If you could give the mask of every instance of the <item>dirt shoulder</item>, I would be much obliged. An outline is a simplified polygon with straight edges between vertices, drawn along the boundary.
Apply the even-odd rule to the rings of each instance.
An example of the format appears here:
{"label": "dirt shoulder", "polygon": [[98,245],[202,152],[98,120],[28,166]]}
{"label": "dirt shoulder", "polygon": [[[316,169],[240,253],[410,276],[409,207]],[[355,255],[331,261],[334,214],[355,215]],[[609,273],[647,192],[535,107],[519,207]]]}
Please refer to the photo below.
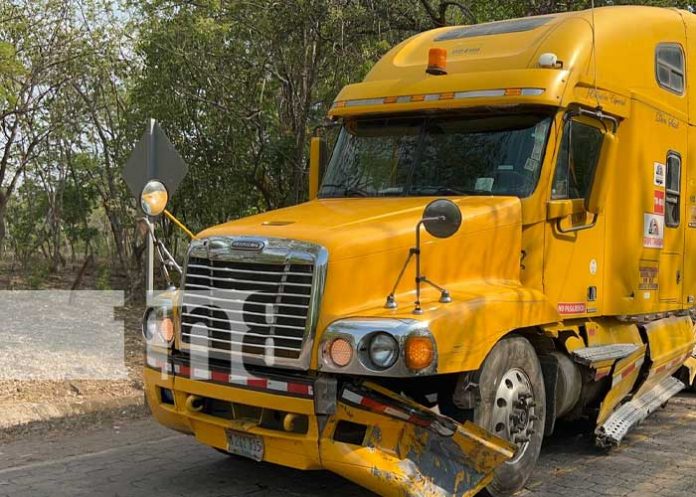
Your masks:
{"label": "dirt shoulder", "polygon": [[[114,309],[114,320],[123,321],[123,361],[126,371],[121,379],[103,380],[75,379],[71,380],[45,379],[0,379],[0,410],[3,414],[0,420],[0,438],[15,433],[40,429],[67,422],[74,423],[80,417],[84,421],[110,415],[116,412],[127,412],[135,414],[144,411],[142,383],[143,346],[140,328],[143,305],[132,304]],[[40,285],[38,289],[28,280],[32,277],[0,265],[0,290],[58,289],[69,290],[75,279],[74,266],[62,272],[43,279],[48,286]],[[106,279],[104,270],[94,266],[85,273],[79,289],[92,289],[117,290],[123,283],[118,276],[110,275]],[[48,356],[46,360],[61,360],[58,353],[56,359],[54,355]],[[4,360],[0,356],[0,366]]]}

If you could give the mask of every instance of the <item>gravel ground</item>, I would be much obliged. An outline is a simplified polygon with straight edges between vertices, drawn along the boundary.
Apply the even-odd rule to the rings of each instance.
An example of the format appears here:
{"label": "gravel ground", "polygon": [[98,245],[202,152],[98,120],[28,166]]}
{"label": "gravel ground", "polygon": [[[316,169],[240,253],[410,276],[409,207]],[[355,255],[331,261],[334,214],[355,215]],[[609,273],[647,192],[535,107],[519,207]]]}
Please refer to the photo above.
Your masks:
{"label": "gravel ground", "polygon": [[[117,406],[120,400],[131,398],[142,398],[142,362],[143,346],[140,331],[140,325],[144,304],[132,304],[114,308],[113,315],[114,321],[123,321],[123,332],[118,338],[124,345],[118,344],[118,352],[124,356],[117,361],[124,366],[119,379],[76,379],[49,378],[44,372],[66,366],[60,348],[62,340],[41,348],[38,340],[45,336],[50,337],[50,327],[43,329],[38,328],[32,341],[23,339],[31,338],[32,332],[27,332],[25,336],[9,330],[7,323],[1,331],[7,333],[3,344],[8,348],[0,357],[0,412],[25,411],[36,406],[88,405],[97,402],[107,405],[112,399]],[[29,277],[16,269],[12,270],[5,264],[0,264],[0,290],[15,290],[24,291],[33,289]],[[66,290],[72,287],[79,264],[75,264],[60,273],[42,277],[38,290]],[[92,266],[86,272],[78,291],[97,288],[101,270]],[[110,277],[110,289],[124,288],[124,280],[116,275]],[[15,322],[26,317],[25,311],[4,311]],[[40,316],[56,315],[54,309],[32,311]],[[38,371],[39,378],[26,379],[26,375],[21,372]],[[23,347],[17,345],[18,337],[28,343]],[[83,361],[96,361],[95,357],[88,358],[86,353]],[[14,293],[5,295],[13,299]],[[12,374],[14,370],[21,374]]]}
{"label": "gravel ground", "polygon": [[[127,377],[120,380],[87,380],[83,379],[67,380],[38,380],[6,379],[0,380],[0,410],[10,405],[25,402],[39,403],[55,401],[83,400],[92,397],[120,397],[133,394],[142,390],[142,381],[141,377],[143,346],[140,332],[141,306],[122,307],[118,313],[119,319],[123,319],[125,323],[124,344],[124,360],[127,371]],[[59,357],[52,357],[57,362]],[[0,359],[0,366],[5,359]]]}

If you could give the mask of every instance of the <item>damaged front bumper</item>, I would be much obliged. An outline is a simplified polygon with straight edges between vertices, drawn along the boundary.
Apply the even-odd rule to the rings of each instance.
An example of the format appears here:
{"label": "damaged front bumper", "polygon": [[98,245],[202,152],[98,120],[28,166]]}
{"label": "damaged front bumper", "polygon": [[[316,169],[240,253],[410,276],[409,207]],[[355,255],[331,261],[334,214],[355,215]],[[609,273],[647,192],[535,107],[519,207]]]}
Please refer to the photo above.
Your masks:
{"label": "damaged front bumper", "polygon": [[[514,455],[514,446],[469,422],[459,423],[373,384],[364,383],[356,385],[345,385],[340,392],[336,413],[330,418],[319,444],[321,459],[324,467],[383,496],[437,497],[474,495],[489,483],[496,468]],[[336,442],[332,435],[343,419],[371,427],[361,447],[356,449]]]}
{"label": "damaged front bumper", "polygon": [[327,469],[383,496],[472,496],[489,483],[496,468],[514,455],[514,446],[469,422],[461,424],[381,387],[367,382],[338,384],[335,379],[326,377],[315,380],[296,378],[251,378],[177,364],[169,359],[163,362],[151,361],[145,370],[146,396],[155,418],[166,426],[195,435],[200,442],[225,450],[230,450],[229,433],[243,433],[262,440],[263,451],[262,460],[300,469]]}

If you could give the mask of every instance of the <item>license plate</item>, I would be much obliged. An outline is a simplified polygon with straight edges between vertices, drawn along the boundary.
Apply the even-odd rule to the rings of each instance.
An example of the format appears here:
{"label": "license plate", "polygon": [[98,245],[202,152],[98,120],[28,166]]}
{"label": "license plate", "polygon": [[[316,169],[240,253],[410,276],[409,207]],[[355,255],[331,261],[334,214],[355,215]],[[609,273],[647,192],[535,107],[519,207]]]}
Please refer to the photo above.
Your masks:
{"label": "license plate", "polygon": [[227,431],[228,447],[228,452],[262,462],[264,454],[264,441],[262,437],[230,430]]}

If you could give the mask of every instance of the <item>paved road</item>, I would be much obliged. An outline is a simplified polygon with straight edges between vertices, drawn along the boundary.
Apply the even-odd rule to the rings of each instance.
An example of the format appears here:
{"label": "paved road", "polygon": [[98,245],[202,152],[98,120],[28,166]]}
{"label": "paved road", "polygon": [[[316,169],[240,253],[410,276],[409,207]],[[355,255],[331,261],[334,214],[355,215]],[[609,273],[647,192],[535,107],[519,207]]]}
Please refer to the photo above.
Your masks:
{"label": "paved road", "polygon": [[[88,431],[34,435],[29,438],[0,445],[0,496],[17,497],[107,496],[150,497],[226,497],[249,496],[257,497],[296,496],[369,497],[369,493],[331,474],[322,472],[304,473],[264,464],[232,460],[198,444],[190,438],[168,431],[148,420],[124,421],[119,424],[95,427]],[[696,493],[696,395],[677,398],[645,422],[626,439],[622,447],[607,455],[594,449],[590,437],[576,427],[566,427],[547,441],[537,471],[520,497],[597,497],[602,496],[653,497],[694,497]]]}

